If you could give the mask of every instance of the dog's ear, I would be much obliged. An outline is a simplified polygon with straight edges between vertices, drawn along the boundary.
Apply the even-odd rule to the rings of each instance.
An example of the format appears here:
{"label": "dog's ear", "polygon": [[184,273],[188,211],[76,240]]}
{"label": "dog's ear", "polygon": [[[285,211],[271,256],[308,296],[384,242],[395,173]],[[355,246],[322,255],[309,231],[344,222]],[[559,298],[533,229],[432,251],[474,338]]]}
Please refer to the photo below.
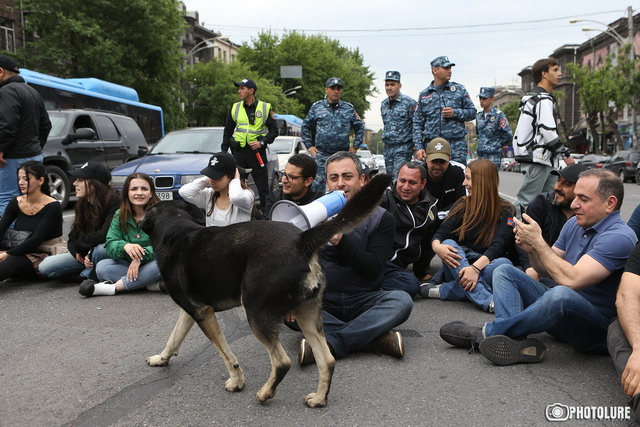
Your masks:
{"label": "dog's ear", "polygon": [[191,217],[196,223],[203,226],[206,225],[205,216],[203,210],[189,203],[184,203],[183,208]]}

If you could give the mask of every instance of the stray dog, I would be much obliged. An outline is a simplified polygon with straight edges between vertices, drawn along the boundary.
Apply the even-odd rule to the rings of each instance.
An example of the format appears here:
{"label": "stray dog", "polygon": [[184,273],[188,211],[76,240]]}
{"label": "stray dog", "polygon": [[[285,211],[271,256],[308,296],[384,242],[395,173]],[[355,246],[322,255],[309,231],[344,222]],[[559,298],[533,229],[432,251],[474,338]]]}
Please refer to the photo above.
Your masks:
{"label": "stray dog", "polygon": [[147,358],[149,366],[165,366],[177,351],[193,324],[197,324],[218,350],[229,372],[225,387],[230,392],[242,390],[245,385],[243,371],[221,332],[215,313],[243,305],[250,328],[269,353],[272,368],[269,378],[256,395],[258,402],[263,403],[275,395],[276,388],[291,367],[291,361],[279,341],[279,328],[285,315],[295,313],[298,324],[311,347],[319,370],[319,380],[316,392],[306,396],[304,400],[308,407],[322,407],[326,405],[335,363],[324,337],[321,314],[325,282],[318,258],[319,249],[335,234],[348,232],[365,219],[379,202],[384,190],[391,182],[391,175],[381,175],[376,177],[351,199],[334,219],[303,232],[293,225],[284,222],[252,221],[221,227],[204,227],[204,214],[195,206],[176,201],[160,202],[148,211],[142,223],[142,229],[150,235],[157,262],[171,298],[182,308],[178,321],[162,353]]}

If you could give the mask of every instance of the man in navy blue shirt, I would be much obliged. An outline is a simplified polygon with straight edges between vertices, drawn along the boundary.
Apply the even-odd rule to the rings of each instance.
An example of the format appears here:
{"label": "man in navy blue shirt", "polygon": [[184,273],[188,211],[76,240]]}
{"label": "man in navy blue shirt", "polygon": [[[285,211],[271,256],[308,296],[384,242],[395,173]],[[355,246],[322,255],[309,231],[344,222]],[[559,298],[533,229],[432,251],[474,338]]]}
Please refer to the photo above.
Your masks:
{"label": "man in navy blue shirt", "polygon": [[581,173],[575,187],[575,198],[571,205],[576,215],[567,221],[553,247],[549,247],[543,238],[539,225],[524,213],[522,222],[514,218],[517,245],[528,253],[533,266],[541,277],[550,277],[558,286],[549,288],[513,266],[504,265],[497,268],[493,276],[493,286],[496,318],[482,327],[471,327],[459,321],[442,326],[440,336],[450,344],[460,347],[479,347],[483,355],[497,365],[539,362],[545,357],[546,349],[542,342],[534,338],[525,339],[528,335],[545,332],[583,352],[603,354],[607,353],[607,329],[616,312],[615,303],[616,294],[624,266],[637,241],[637,237],[619,216],[625,190],[620,179],[609,170],[593,169]]}

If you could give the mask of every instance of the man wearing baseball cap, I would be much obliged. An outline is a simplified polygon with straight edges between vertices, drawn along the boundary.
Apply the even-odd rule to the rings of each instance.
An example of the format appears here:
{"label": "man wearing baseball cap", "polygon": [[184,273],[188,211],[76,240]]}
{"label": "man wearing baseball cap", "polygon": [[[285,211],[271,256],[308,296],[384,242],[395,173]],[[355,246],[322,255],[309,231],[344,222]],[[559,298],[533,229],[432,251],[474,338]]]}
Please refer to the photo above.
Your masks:
{"label": "man wearing baseball cap", "polygon": [[437,207],[439,219],[444,219],[453,205],[458,199],[466,194],[464,186],[462,184],[464,180],[464,172],[465,166],[454,161],[451,161],[451,148],[449,142],[443,138],[435,138],[429,142],[426,148],[427,184],[426,188],[433,197],[437,199]]}
{"label": "man wearing baseball cap", "polygon": [[478,97],[482,110],[477,113],[476,118],[476,133],[478,137],[477,152],[478,158],[485,158],[491,160],[499,170],[502,156],[503,147],[511,144],[513,137],[508,121],[504,113],[497,108],[493,106],[494,100],[495,89],[491,87],[481,87]]}
{"label": "man wearing baseball cap", "polygon": [[463,85],[450,81],[454,64],[445,56],[440,56],[431,61],[431,69],[434,79],[429,86],[419,94],[417,110],[414,115],[413,126],[413,141],[417,159],[424,160],[425,156],[425,142],[430,141],[435,138],[440,137],[446,139],[451,147],[451,159],[460,163],[466,165],[468,149],[465,137],[466,133],[465,122],[473,120],[476,114],[476,109],[471,100],[467,91]]}
{"label": "man wearing baseball cap", "polygon": [[388,96],[381,104],[381,114],[384,125],[382,140],[384,143],[384,155],[386,172],[396,177],[402,165],[411,160],[413,153],[413,142],[412,138],[413,126],[413,117],[416,106],[416,101],[410,97],[399,92],[402,86],[400,79],[400,72],[396,71],[387,71],[385,74],[385,90]]}
{"label": "man wearing baseball cap", "polygon": [[226,121],[223,137],[222,151],[226,152],[230,148],[238,166],[251,170],[251,174],[253,178],[259,194],[261,209],[264,209],[269,191],[266,145],[272,143],[278,135],[277,124],[270,104],[256,99],[255,94],[257,87],[256,83],[250,79],[244,79],[238,82],[234,82],[241,100],[233,104]]}
{"label": "man wearing baseball cap", "polygon": [[29,160],[43,161],[42,148],[46,141],[52,126],[42,98],[36,90],[26,84],[25,80],[19,74],[19,69],[17,63],[12,57],[5,55],[0,55],[0,216],[2,216],[9,201],[20,194],[16,180],[17,170],[21,164]]}
{"label": "man wearing baseball cap", "polygon": [[[314,191],[326,192],[326,185],[325,166],[327,158],[338,151],[345,151],[356,152],[362,143],[364,135],[364,123],[358,115],[353,105],[341,100],[343,85],[342,79],[335,77],[329,77],[325,84],[326,98],[315,102],[310,108],[302,124],[301,131],[303,141],[310,155],[315,158],[318,168],[313,187]],[[350,141],[349,133],[352,127],[356,133],[352,144]]]}

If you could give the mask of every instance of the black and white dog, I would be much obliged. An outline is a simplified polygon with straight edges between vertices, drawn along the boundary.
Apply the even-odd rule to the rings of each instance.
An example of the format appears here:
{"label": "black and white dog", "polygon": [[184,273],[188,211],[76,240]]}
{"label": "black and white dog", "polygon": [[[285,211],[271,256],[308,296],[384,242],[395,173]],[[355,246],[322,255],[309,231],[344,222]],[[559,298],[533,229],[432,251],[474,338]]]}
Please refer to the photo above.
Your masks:
{"label": "black and white dog", "polygon": [[170,296],[182,309],[177,323],[162,353],[148,358],[147,363],[152,366],[164,366],[179,349],[180,345],[195,322],[216,347],[224,361],[231,377],[225,383],[227,391],[240,391],[245,385],[243,371],[221,332],[215,313],[243,305],[250,328],[269,353],[272,367],[269,378],[257,394],[257,400],[262,403],[273,397],[279,384],[290,368],[291,362],[279,340],[279,328],[285,316],[293,312],[305,338],[311,346],[319,371],[319,382],[316,392],[305,396],[305,403],[310,407],[321,407],[326,405],[335,362],[324,337],[320,310],[324,292],[324,277],[318,259],[318,251],[334,234],[348,232],[365,219],[379,202],[384,190],[392,182],[389,174],[376,177],[351,199],[336,217],[304,232],[289,223],[265,221],[252,221],[221,227],[204,227],[204,216],[198,208],[178,201],[161,202],[149,210],[143,221],[142,227],[150,236],[160,270]]}

